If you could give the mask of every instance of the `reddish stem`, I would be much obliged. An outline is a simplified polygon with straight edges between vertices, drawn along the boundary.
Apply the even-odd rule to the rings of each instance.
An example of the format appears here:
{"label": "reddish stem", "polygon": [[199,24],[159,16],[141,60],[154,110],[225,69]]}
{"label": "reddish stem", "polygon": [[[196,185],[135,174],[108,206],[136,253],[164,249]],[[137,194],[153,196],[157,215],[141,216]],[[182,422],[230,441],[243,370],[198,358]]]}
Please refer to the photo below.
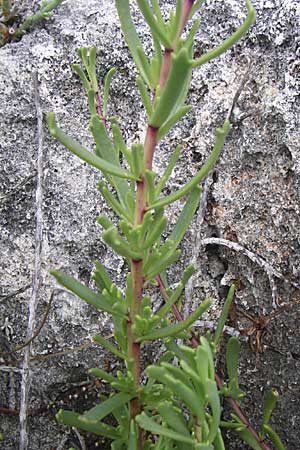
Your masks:
{"label": "reddish stem", "polygon": [[107,129],[107,120],[103,113],[102,109],[101,100],[99,93],[100,92],[96,92],[95,97],[95,106],[97,113],[102,121],[106,129]]}
{"label": "reddish stem", "polygon": [[[135,316],[139,311],[143,293],[143,286],[144,282],[142,269],[143,261],[139,261],[131,260],[131,270],[133,282],[133,290],[134,290],[131,308],[130,309],[130,318],[127,324],[128,352],[128,356],[134,359],[134,378],[136,387],[138,388],[140,376],[140,344],[136,343],[134,334],[132,331],[132,326],[134,322]],[[146,134],[144,145],[144,170],[140,175],[140,179],[136,182],[136,199],[134,223],[135,226],[141,224],[146,210],[146,194],[144,178],[144,172],[146,170],[151,170],[152,168],[154,154],[158,139],[157,137],[159,129],[148,124]],[[166,49],[164,54],[159,83],[162,92],[169,74],[171,62],[171,54],[176,47],[177,42],[176,38],[172,49]],[[130,401],[130,415],[132,419],[141,411],[141,407],[140,400],[137,398]],[[193,4],[193,0],[189,0],[190,6],[185,3],[183,9],[183,15],[180,22],[183,31],[190,9]],[[139,433],[138,450],[142,450],[144,438],[142,430],[140,428]],[[99,113],[97,110],[102,120],[106,120]],[[96,106],[100,100],[96,98]]]}

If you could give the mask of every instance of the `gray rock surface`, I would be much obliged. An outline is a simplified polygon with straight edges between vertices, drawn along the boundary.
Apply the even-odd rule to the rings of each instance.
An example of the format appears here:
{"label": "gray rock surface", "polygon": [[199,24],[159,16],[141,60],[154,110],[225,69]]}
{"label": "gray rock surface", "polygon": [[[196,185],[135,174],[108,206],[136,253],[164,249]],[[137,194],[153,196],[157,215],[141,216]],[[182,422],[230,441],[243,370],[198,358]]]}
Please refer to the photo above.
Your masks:
{"label": "gray rock surface", "polygon": [[[204,221],[199,232],[196,217],[182,245],[182,259],[170,270],[170,282],[175,284],[201,239],[215,237],[237,242],[268,262],[282,277],[273,276],[242,253],[217,244],[202,247],[197,260],[199,271],[194,282],[194,291],[189,308],[209,294],[216,302],[206,319],[215,320],[223,303],[227,288],[233,280],[237,284],[236,304],[256,317],[272,313],[274,300],[292,306],[271,320],[262,339],[264,353],[258,354],[243,343],[240,365],[241,385],[250,394],[243,404],[255,424],[259,423],[263,396],[272,385],[282,394],[273,418],[288,450],[298,450],[300,437],[299,385],[300,355],[299,328],[299,290],[296,286],[300,275],[299,195],[300,155],[299,140],[300,4],[295,0],[258,0],[253,3],[257,11],[257,22],[245,38],[229,52],[194,73],[189,98],[195,109],[168,136],[155,157],[156,168],[162,172],[176,143],[183,143],[183,152],[168,188],[175,189],[198,170],[209,153],[214,140],[214,129],[221,124],[244,74],[250,64],[249,78],[236,108],[233,128],[209,185],[208,203]],[[135,88],[135,71],[120,30],[113,0],[66,0],[53,17],[36,26],[18,42],[9,44],[0,49],[0,168],[1,215],[0,346],[5,353],[0,364],[21,367],[23,354],[12,349],[25,340],[35,256],[37,164],[37,116],[33,78],[36,72],[39,82],[39,102],[43,112],[54,111],[61,127],[86,146],[93,148],[88,126],[89,119],[86,98],[81,84],[69,66],[77,60],[75,48],[96,45],[99,80],[112,65],[118,69],[111,90],[110,113],[119,117],[128,143],[141,141],[144,132],[145,116]],[[54,415],[60,405],[74,409],[90,406],[104,386],[97,385],[87,376],[87,369],[101,363],[114,368],[116,363],[100,348],[91,347],[72,353],[67,351],[85,344],[95,332],[111,333],[109,320],[66,292],[57,292],[48,320],[32,348],[29,432],[29,450],[68,449],[79,444],[75,433],[56,423]],[[90,285],[94,259],[99,258],[106,265],[115,281],[123,286],[125,266],[103,243],[96,220],[100,212],[109,212],[96,188],[99,173],[76,158],[50,137],[45,124],[43,140],[43,232],[41,262],[41,281],[36,314],[37,325],[41,320],[55,283],[48,273],[49,268],[59,268]],[[245,7],[241,0],[221,2],[208,0],[202,10],[202,21],[197,37],[196,51],[205,52],[235,29],[244,17]],[[18,410],[20,399],[20,374],[1,371],[0,386],[0,405]],[[0,429],[4,434],[0,449],[9,450],[19,448],[18,418],[14,416],[1,414]],[[236,328],[249,328],[253,325],[238,312],[230,324]],[[145,46],[149,46],[149,33],[138,14],[135,18]],[[25,14],[35,11],[39,2],[21,1],[20,8]],[[101,440],[86,439],[87,449],[108,448]],[[227,444],[229,450],[245,448],[230,435]],[[182,206],[181,202],[171,207],[168,214],[172,222]],[[52,353],[63,351],[67,354],[50,357]],[[165,1],[166,11],[173,2]],[[145,358],[151,360],[151,348]],[[21,289],[17,295],[6,296]]]}

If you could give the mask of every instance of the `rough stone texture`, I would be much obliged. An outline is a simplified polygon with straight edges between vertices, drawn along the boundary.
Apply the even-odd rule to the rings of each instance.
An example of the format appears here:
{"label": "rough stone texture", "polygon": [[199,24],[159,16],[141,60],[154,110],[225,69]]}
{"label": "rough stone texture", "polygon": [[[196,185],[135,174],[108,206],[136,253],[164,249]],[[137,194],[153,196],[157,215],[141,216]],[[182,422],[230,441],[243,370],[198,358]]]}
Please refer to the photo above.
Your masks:
{"label": "rough stone texture", "polygon": [[[250,63],[250,76],[236,109],[234,125],[212,179],[201,238],[213,236],[235,241],[261,256],[284,275],[286,282],[276,279],[279,301],[295,305],[272,319],[267,328],[268,335],[264,337],[265,351],[258,355],[243,344],[240,364],[241,385],[250,394],[243,404],[255,423],[259,423],[263,396],[270,386],[276,387],[282,396],[273,418],[288,450],[298,450],[300,437],[299,388],[300,353],[299,330],[299,291],[291,286],[290,281],[298,282],[300,273],[299,198],[300,151],[299,146],[299,29],[300,7],[296,0],[254,1],[258,21],[245,38],[229,52],[195,72],[189,96],[194,109],[169,135],[155,157],[156,168],[161,172],[175,143],[183,142],[183,152],[168,189],[175,189],[196,172],[210,152],[214,139],[214,130],[222,121],[244,73]],[[53,17],[35,27],[20,41],[0,48],[0,113],[1,121],[0,138],[1,160],[0,191],[11,196],[0,199],[1,242],[0,327],[9,322],[12,328],[1,329],[1,348],[12,348],[25,340],[30,289],[3,301],[3,296],[31,284],[34,266],[35,203],[37,147],[36,140],[36,112],[34,100],[33,73],[37,72],[40,84],[39,96],[43,111],[54,111],[62,128],[91,148],[92,142],[88,127],[87,103],[81,84],[71,71],[70,64],[77,60],[75,49],[80,46],[96,45],[99,80],[112,65],[118,69],[111,88],[110,114],[119,116],[128,143],[142,140],[145,116],[135,89],[135,72],[119,27],[113,0],[66,0]],[[44,126],[44,185],[42,282],[37,311],[37,323],[41,320],[46,303],[55,284],[47,271],[53,267],[61,269],[89,284],[94,260],[98,258],[105,262],[116,282],[124,284],[124,264],[102,242],[96,220],[98,213],[108,211],[96,189],[99,173],[74,157],[50,137]],[[75,434],[55,422],[54,415],[59,403],[76,409],[88,406],[105,387],[94,385],[86,373],[88,368],[100,363],[116,365],[100,348],[92,347],[87,350],[55,357],[34,360],[31,365],[33,380],[31,389],[30,450],[68,449],[71,445],[80,448]],[[261,268],[242,255],[224,247],[212,245],[202,250],[192,304],[209,294],[216,300],[208,319],[215,319],[218,315],[228,286],[233,280],[237,285],[236,304],[256,316],[272,312],[272,294],[268,276]],[[67,293],[58,293],[48,320],[33,347],[33,355],[45,355],[81,345],[100,329],[109,334],[110,328],[108,317],[98,315],[90,308]],[[197,37],[196,51],[207,51],[236,28],[244,16],[245,6],[241,0],[221,2],[208,0],[203,8],[201,25]],[[19,408],[20,376],[15,374],[15,394],[12,389],[12,377],[2,371],[1,380],[0,405]],[[18,448],[18,421],[16,417],[1,415],[0,430],[6,436],[0,447],[5,450]],[[197,224],[196,218],[182,245],[182,258],[170,272],[170,282],[177,282],[194,246]],[[149,31],[145,29],[140,16],[136,15],[136,22],[142,34],[145,45],[149,47]],[[39,2],[20,1],[20,10],[28,13],[35,11]],[[231,319],[233,326],[248,328],[252,325],[239,314]],[[6,363],[21,365],[21,353],[3,356]],[[107,448],[105,444],[86,438],[87,449]],[[179,203],[171,207],[168,213],[172,223],[183,205]],[[227,449],[247,449],[230,435]],[[166,11],[172,2],[165,1]]]}

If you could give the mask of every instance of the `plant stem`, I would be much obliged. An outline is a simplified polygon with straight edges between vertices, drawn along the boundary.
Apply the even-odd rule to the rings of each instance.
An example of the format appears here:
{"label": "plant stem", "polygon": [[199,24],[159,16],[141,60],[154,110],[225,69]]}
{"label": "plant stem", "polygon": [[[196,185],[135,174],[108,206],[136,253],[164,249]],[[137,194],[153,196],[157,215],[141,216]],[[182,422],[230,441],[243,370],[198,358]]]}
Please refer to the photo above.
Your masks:
{"label": "plant stem", "polygon": [[[131,271],[133,283],[133,297],[130,312],[130,318],[127,324],[128,354],[129,358],[133,358],[134,362],[134,377],[136,388],[139,388],[140,378],[140,344],[135,342],[135,337],[132,331],[132,326],[134,322],[136,313],[138,315],[143,294],[143,286],[144,282],[142,269],[143,265],[143,260],[131,260]],[[140,174],[140,178],[136,183],[136,199],[134,225],[136,226],[141,224],[146,210],[146,192],[144,178],[144,174],[146,170],[152,170],[153,159],[158,139],[158,133],[159,129],[148,124],[146,134],[144,145],[144,164],[143,173]],[[171,64],[171,54],[176,48],[177,42],[187,21],[190,10],[195,0],[184,1],[184,5],[180,22],[181,26],[180,31],[177,35],[172,49],[165,49],[159,80],[159,84],[162,91],[167,80]],[[136,398],[130,401],[130,415],[133,420],[141,410],[140,399]],[[141,429],[139,429],[138,450],[142,450],[144,437]]]}

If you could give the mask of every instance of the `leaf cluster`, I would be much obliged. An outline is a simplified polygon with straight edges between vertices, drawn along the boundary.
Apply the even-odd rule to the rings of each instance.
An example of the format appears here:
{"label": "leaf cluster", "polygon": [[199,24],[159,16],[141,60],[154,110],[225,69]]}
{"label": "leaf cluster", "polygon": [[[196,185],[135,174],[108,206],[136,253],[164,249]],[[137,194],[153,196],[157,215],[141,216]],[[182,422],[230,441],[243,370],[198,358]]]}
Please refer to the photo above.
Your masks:
{"label": "leaf cluster", "polygon": [[[125,368],[112,374],[101,368],[90,369],[90,374],[110,383],[112,394],[83,414],[61,410],[56,414],[59,422],[112,439],[111,448],[115,450],[176,450],[225,450],[221,427],[233,428],[254,450],[261,449],[260,440],[268,436],[280,450],[284,447],[269,422],[276,398],[275,391],[267,396],[263,414],[262,428],[258,440],[237,413],[233,414],[230,421],[221,421],[221,397],[230,398],[238,408],[244,394],[238,383],[238,354],[241,346],[236,338],[229,339],[226,350],[227,381],[219,384],[215,372],[215,362],[219,344],[234,292],[234,285],[230,289],[215,334],[203,336],[195,349],[186,344],[193,336],[192,326],[210,307],[212,299],[205,299],[183,320],[174,323],[170,313],[178,308],[186,284],[195,271],[192,266],[187,266],[175,290],[168,287],[166,271],[180,257],[180,245],[198,206],[201,193],[201,183],[216,163],[230,128],[230,122],[226,119],[221,127],[216,130],[215,144],[208,159],[197,173],[179,189],[167,195],[162,195],[179,157],[181,146],[177,145],[162,176],[158,176],[152,166],[153,154],[156,146],[168,132],[192,107],[185,103],[193,70],[223,53],[240,39],[254,21],[255,13],[250,0],[246,0],[247,16],[240,28],[214,49],[198,58],[193,55],[194,38],[199,26],[199,19],[195,18],[204,1],[189,2],[178,0],[166,21],[157,0],[136,0],[139,9],[149,27],[153,41],[153,53],[149,58],[144,51],[132,19],[129,0],[115,0],[123,33],[139,73],[137,86],[147,114],[146,141],[127,146],[116,117],[109,116],[108,99],[114,68],[107,73],[102,92],[97,83],[96,47],[77,49],[79,63],[73,65],[74,70],[81,80],[86,91],[91,117],[89,127],[94,140],[94,149],[87,149],[60,128],[53,113],[49,113],[47,117],[49,131],[57,140],[78,157],[101,172],[102,177],[98,185],[99,191],[118,219],[117,226],[105,214],[98,217],[104,242],[127,261],[126,291],[122,292],[113,282],[108,272],[100,261],[95,262],[94,280],[95,289],[85,286],[74,278],[57,270],[50,271],[59,283],[98,310],[110,314],[114,332],[113,339],[108,339],[99,334],[93,338],[96,343],[112,353]],[[142,382],[140,348],[151,341],[159,341],[166,350],[160,359],[147,367]],[[184,205],[174,226],[170,227],[164,207],[184,198]],[[160,288],[164,303],[155,311],[147,289],[149,285]],[[187,20],[192,21],[190,31],[182,37]],[[109,425],[105,420],[113,415],[116,426]],[[184,344],[178,345],[178,339],[184,340]]]}
{"label": "leaf cluster", "polygon": [[58,7],[64,0],[42,0],[40,7],[36,13],[27,17],[23,21],[20,19],[18,10],[13,4],[14,2],[10,0],[0,0],[0,47],[11,41],[14,41],[20,38],[33,26],[45,18],[50,17],[54,14],[52,11]]}

